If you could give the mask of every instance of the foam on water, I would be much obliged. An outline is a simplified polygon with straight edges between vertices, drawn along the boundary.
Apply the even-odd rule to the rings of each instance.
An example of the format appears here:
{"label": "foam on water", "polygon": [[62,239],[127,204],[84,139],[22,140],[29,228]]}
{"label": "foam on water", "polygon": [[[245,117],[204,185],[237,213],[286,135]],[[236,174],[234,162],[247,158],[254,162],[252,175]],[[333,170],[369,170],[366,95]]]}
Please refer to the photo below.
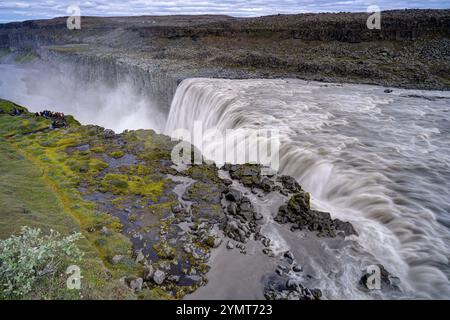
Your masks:
{"label": "foam on water", "polygon": [[[280,154],[282,173],[294,176],[313,196],[313,206],[331,212],[332,216],[351,221],[359,233],[356,246],[345,248],[333,254],[343,257],[344,270],[331,277],[323,272],[322,276],[328,280],[328,296],[336,298],[361,298],[370,297],[352,289],[344,290],[343,285],[355,282],[367,264],[380,263],[400,278],[405,297],[450,298],[449,268],[450,248],[449,228],[450,208],[450,93],[407,90],[397,90],[392,94],[384,93],[384,88],[375,86],[327,84],[294,80],[245,80],[189,79],[182,82],[174,98],[165,131],[170,135],[175,129],[184,128],[191,130],[195,120],[202,121],[204,129],[251,129],[271,128],[280,130],[282,143]],[[211,142],[204,147],[206,157],[214,157],[212,150],[221,146]],[[279,244],[289,241],[283,238]],[[317,265],[318,270],[325,267]]]}

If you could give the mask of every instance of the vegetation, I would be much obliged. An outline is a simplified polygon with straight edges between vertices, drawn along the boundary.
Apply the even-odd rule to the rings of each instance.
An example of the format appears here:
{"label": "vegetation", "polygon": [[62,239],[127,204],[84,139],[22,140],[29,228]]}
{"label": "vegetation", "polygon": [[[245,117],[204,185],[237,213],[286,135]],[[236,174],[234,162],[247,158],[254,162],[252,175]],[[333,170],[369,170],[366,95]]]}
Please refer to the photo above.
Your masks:
{"label": "vegetation", "polygon": [[[0,239],[7,239],[18,233],[24,225],[48,233],[53,229],[66,238],[74,233],[84,235],[77,243],[84,256],[78,263],[83,275],[81,291],[69,291],[66,287],[66,276],[61,268],[55,272],[53,277],[35,279],[32,290],[20,297],[26,299],[126,299],[130,298],[157,299],[180,298],[196,289],[197,284],[179,286],[176,280],[166,280],[163,287],[146,280],[145,287],[135,293],[123,279],[142,277],[144,273],[143,259],[137,260],[135,251],[145,249],[145,262],[150,258],[153,268],[166,270],[166,265],[183,262],[182,272],[186,275],[192,273],[202,276],[208,271],[204,257],[211,247],[204,244],[204,239],[188,237],[179,242],[177,236],[172,209],[178,205],[178,196],[172,191],[175,183],[166,177],[174,171],[170,164],[170,151],[174,143],[169,138],[149,130],[132,131],[111,137],[104,129],[96,126],[81,126],[73,117],[67,116],[68,126],[56,129],[52,128],[52,121],[28,112],[25,108],[4,100],[0,100]],[[218,182],[217,169],[211,166],[197,167],[186,173],[190,176],[208,183]],[[194,210],[199,219],[205,214],[220,212],[220,206],[201,202]],[[199,188],[195,194],[200,200],[204,197],[196,194],[210,193],[209,188]],[[161,232],[171,235],[168,239],[158,236]],[[134,239],[143,239],[138,248]],[[187,245],[192,248],[187,251],[183,248]],[[216,194],[215,188],[212,197]]]}
{"label": "vegetation", "polygon": [[[74,121],[66,133],[61,130],[49,130],[52,121],[29,114],[24,107],[22,116],[10,116],[10,110],[21,106],[0,99],[0,239],[5,239],[20,231],[22,226],[28,226],[48,232],[50,226],[66,237],[73,232],[81,233],[85,238],[79,241],[79,247],[85,254],[79,265],[84,276],[81,292],[67,292],[64,281],[60,280],[56,285],[53,280],[45,281],[39,280],[34,290],[22,298],[52,298],[56,299],[105,298],[130,298],[135,295],[119,280],[122,275],[138,273],[136,266],[109,269],[109,257],[119,254],[131,254],[131,242],[120,233],[122,227],[117,219],[103,212],[96,211],[94,204],[84,201],[76,187],[84,177],[92,177],[108,165],[100,159],[77,152],[70,156],[65,151],[80,142],[89,128],[83,128]],[[109,237],[101,235],[100,230],[104,225],[110,229]]]}
{"label": "vegetation", "polygon": [[61,268],[64,259],[69,259],[75,261],[79,261],[82,256],[82,252],[74,243],[81,238],[81,233],[75,233],[63,238],[57,231],[51,230],[49,235],[41,236],[41,230],[27,227],[23,227],[19,236],[14,235],[9,238],[4,240],[0,240],[0,298],[4,299],[9,298],[20,297],[29,293],[33,288],[38,278],[53,276]]}

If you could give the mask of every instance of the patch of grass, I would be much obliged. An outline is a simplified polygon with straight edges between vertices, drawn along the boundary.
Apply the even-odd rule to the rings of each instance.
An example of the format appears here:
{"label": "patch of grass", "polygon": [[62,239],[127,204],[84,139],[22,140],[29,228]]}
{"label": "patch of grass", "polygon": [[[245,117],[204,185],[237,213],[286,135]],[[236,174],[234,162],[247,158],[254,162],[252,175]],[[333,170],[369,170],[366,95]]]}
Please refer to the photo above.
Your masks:
{"label": "patch of grass", "polygon": [[6,100],[0,99],[0,114],[12,114],[14,110],[15,109],[19,110],[22,112],[28,112],[27,109],[12,102]]}
{"label": "patch of grass", "polygon": [[[11,116],[2,114],[0,120],[0,237],[5,238],[19,231],[22,226],[40,227],[43,231],[53,228],[64,235],[75,231],[82,233],[86,238],[80,242],[80,248],[85,254],[80,266],[84,277],[81,290],[75,298],[103,299],[114,298],[120,299],[136,297],[120,280],[121,276],[138,274],[141,270],[136,266],[131,264],[115,268],[108,263],[111,257],[118,254],[131,255],[132,247],[130,240],[120,233],[122,227],[118,219],[107,214],[97,212],[94,204],[84,201],[76,187],[81,178],[91,179],[108,165],[101,160],[77,153],[72,157],[67,154],[67,148],[84,143],[85,127],[73,126],[65,130],[55,130],[43,133],[23,135],[18,132],[28,132],[23,128],[36,128],[41,120],[27,114],[20,116]],[[40,287],[33,291],[32,298],[55,298],[59,299],[74,298],[73,292],[66,293],[64,277],[38,284]],[[104,225],[112,232],[106,237],[101,235],[100,231]],[[2,101],[2,108],[8,109],[11,105]],[[86,163],[86,172],[79,170]],[[70,162],[69,158],[75,161]]]}

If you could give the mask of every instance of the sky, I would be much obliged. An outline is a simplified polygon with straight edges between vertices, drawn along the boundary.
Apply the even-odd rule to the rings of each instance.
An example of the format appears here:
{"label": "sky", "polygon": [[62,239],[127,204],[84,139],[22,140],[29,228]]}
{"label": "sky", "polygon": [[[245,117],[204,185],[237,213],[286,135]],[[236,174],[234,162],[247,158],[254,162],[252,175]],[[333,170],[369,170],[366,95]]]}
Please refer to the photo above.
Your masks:
{"label": "sky", "polygon": [[67,8],[72,5],[79,5],[82,15],[99,16],[159,15],[184,14],[223,14],[240,17],[260,16],[281,13],[330,12],[348,12],[361,11],[365,12],[370,5],[377,5],[383,10],[411,8],[450,8],[450,0],[444,0],[340,0],[336,1],[326,0],[167,0],[133,0],[129,1],[117,0],[23,0],[0,0],[0,23],[15,21],[50,18],[68,15]]}

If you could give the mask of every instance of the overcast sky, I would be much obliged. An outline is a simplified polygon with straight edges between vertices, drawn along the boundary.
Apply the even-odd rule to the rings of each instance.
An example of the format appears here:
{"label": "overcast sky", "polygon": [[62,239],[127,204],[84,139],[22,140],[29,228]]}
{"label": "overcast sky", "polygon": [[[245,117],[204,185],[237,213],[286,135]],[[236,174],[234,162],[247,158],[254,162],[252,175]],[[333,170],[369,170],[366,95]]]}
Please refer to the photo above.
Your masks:
{"label": "overcast sky", "polygon": [[178,14],[225,14],[235,16],[257,16],[282,13],[323,12],[356,11],[365,11],[369,5],[378,5],[382,10],[412,8],[450,8],[450,0],[369,0],[340,0],[336,1],[326,0],[171,0],[167,1],[159,0],[133,0],[129,1],[117,0],[22,0],[15,1],[11,0],[0,0],[0,23],[4,22],[57,17],[67,15],[66,10],[71,5],[80,5],[82,15],[108,16],[119,15],[155,15]]}

